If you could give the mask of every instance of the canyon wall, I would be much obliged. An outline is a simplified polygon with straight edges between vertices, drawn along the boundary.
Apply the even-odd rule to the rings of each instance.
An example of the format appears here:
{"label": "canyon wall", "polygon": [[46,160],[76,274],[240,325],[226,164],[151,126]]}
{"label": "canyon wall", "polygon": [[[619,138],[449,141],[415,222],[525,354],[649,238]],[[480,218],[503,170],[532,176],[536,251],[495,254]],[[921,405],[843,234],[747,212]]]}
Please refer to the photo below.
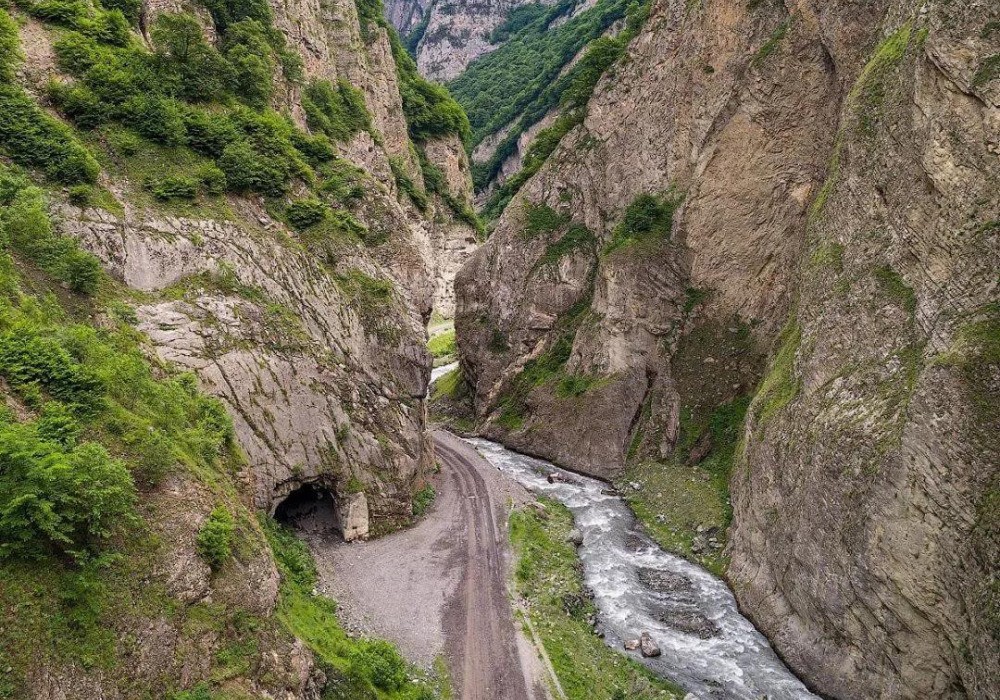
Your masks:
{"label": "canyon wall", "polygon": [[593,92],[583,124],[572,130],[506,209],[491,237],[459,274],[457,323],[462,373],[471,390],[480,431],[513,447],[607,478],[635,459],[666,459],[682,447],[693,463],[712,450],[710,425],[724,407],[750,404],[730,480],[733,511],[728,574],[742,606],[808,684],[835,698],[996,697],[997,425],[998,173],[1000,33],[996,8],[973,2],[663,2],[654,3],[649,21]]}
{"label": "canyon wall", "polygon": [[[198,425],[182,434],[204,448],[193,457],[157,429],[158,422],[184,423],[183,408],[158,404],[137,438],[124,430],[140,419],[125,410],[109,431],[108,444],[129,446],[114,458],[132,470],[133,451],[153,444],[157,476],[139,484],[135,527],[118,538],[109,557],[51,562],[49,575],[31,562],[4,559],[1,697],[66,698],[201,697],[205,692],[317,700],[325,692],[376,692],[354,669],[332,668],[329,655],[347,651],[316,643],[316,635],[343,635],[332,616],[333,604],[307,590],[308,603],[289,612],[289,596],[310,576],[307,557],[289,569],[266,518],[295,490],[308,484],[338,503],[343,534],[348,539],[385,533],[411,522],[413,497],[434,462],[424,407],[432,358],[426,350],[426,325],[434,311],[449,315],[455,301],[450,279],[476,244],[477,229],[451,203],[471,203],[468,163],[457,132],[426,134],[415,147],[401,96],[402,75],[387,27],[361,15],[353,0],[330,3],[271,3],[265,15],[277,33],[261,32],[293,69],[270,64],[275,87],[265,104],[192,104],[151,92],[182,116],[207,114],[229,129],[238,118],[250,125],[241,147],[267,154],[265,168],[294,157],[294,172],[275,190],[218,186],[222,169],[182,137],[169,141],[115,115],[85,126],[54,96],[58,88],[83,84],[83,76],[66,73],[56,45],[68,31],[17,8],[4,26],[25,60],[3,77],[5,100],[13,94],[52,120],[52,138],[95,154],[93,181],[71,187],[46,181],[42,172],[23,169],[40,184],[37,225],[54,225],[61,250],[94,255],[92,299],[48,278],[46,264],[11,247],[6,219],[0,221],[6,275],[14,276],[40,303],[6,283],[4,304],[39,310],[35,317],[51,324],[79,323],[110,345],[125,336],[130,372],[190,391],[193,407],[215,396],[224,408],[210,423],[227,441],[219,448]],[[85,50],[141,54],[146,59],[158,16],[189,10],[209,54],[224,35],[205,8],[170,2],[147,2],[134,28],[124,22],[113,45],[73,37]],[[320,136],[307,107],[306,92],[323,80],[335,98],[360,101],[365,123],[343,138]],[[26,406],[7,378],[0,382],[8,420],[28,431],[39,419],[38,405]],[[204,532],[227,524],[230,532],[218,562],[207,556]],[[33,608],[54,599],[57,613],[23,615],[24,601]],[[434,194],[424,182],[431,167],[444,179]],[[100,8],[84,2],[78,10],[106,19]],[[306,633],[295,627],[300,616],[314,616]],[[0,177],[12,178],[6,147]],[[100,634],[99,660],[94,655],[90,634]],[[122,76],[137,63],[114,62]]]}

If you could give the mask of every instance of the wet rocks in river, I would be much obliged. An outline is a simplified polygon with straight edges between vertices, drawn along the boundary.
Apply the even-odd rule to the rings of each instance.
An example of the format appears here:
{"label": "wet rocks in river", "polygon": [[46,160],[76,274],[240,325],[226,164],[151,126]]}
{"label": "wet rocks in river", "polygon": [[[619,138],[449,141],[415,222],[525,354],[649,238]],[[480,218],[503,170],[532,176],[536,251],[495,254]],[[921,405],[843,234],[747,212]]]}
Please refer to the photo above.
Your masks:
{"label": "wet rocks in river", "polygon": [[582,546],[584,539],[583,534],[579,529],[574,529],[569,532],[567,537],[567,541],[578,547]]}
{"label": "wet rocks in river", "polygon": [[654,615],[656,619],[666,625],[683,633],[697,636],[702,639],[709,639],[716,636],[720,633],[719,627],[711,620],[694,610],[684,610],[675,609],[659,611]]}
{"label": "wet rocks in river", "polygon": [[639,649],[640,645],[640,639],[631,639],[625,641],[623,646],[625,650],[630,651],[634,651]]}
{"label": "wet rocks in river", "polygon": [[673,572],[647,568],[642,568],[637,571],[639,580],[644,586],[657,593],[668,593],[693,590],[693,583],[681,574]]}
{"label": "wet rocks in river", "polygon": [[624,543],[627,551],[634,552],[642,550],[648,547],[649,543],[638,534],[634,532],[630,532],[626,534]]}
{"label": "wet rocks in river", "polygon": [[650,658],[661,656],[661,651],[659,647],[648,632],[643,632],[640,637],[639,644],[641,653],[643,657]]}

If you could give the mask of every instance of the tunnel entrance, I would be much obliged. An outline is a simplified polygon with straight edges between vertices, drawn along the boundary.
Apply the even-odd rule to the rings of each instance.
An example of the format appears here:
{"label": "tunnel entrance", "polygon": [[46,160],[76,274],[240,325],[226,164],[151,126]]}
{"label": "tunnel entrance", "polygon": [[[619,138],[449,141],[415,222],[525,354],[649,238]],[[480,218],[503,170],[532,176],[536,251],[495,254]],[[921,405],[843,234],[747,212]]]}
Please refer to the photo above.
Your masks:
{"label": "tunnel entrance", "polygon": [[290,492],[277,506],[274,516],[277,521],[302,532],[313,534],[328,534],[339,533],[341,529],[335,500],[331,492],[325,487],[315,484],[307,483]]}

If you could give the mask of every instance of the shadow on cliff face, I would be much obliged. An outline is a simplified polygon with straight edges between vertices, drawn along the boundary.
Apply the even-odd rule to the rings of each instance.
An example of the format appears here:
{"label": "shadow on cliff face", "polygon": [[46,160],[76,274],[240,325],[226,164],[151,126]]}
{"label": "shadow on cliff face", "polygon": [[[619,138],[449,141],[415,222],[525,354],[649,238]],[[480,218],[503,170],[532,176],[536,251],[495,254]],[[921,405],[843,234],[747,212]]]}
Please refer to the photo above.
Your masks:
{"label": "shadow on cliff face", "polygon": [[335,533],[340,534],[341,530],[336,503],[333,494],[325,487],[315,484],[307,483],[291,492],[276,508],[274,516],[277,521],[303,533],[328,535]]}

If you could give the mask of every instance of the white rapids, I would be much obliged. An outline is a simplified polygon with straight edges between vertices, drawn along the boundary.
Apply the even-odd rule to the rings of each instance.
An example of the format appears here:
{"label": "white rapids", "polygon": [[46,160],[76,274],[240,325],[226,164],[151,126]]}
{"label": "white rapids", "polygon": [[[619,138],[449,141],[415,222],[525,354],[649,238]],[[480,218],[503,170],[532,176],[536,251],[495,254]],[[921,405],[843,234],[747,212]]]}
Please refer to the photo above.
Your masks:
{"label": "white rapids", "polygon": [[[515,453],[498,444],[480,439],[468,440],[490,463],[531,491],[567,505],[584,539],[579,551],[585,582],[599,611],[599,625],[609,646],[642,662],[658,674],[678,683],[696,700],[799,700],[816,697],[783,664],[762,634],[738,611],[736,600],[725,583],[698,566],[660,549],[640,528],[628,505],[601,481],[571,473],[546,462]],[[648,631],[663,653],[656,659],[645,659],[637,652],[625,652],[622,642]],[[555,471],[562,478],[549,484],[547,476]]]}
{"label": "white rapids", "polygon": [[457,367],[459,363],[457,361],[434,368],[433,367],[431,373],[430,384],[432,384],[443,376],[449,373]]}

